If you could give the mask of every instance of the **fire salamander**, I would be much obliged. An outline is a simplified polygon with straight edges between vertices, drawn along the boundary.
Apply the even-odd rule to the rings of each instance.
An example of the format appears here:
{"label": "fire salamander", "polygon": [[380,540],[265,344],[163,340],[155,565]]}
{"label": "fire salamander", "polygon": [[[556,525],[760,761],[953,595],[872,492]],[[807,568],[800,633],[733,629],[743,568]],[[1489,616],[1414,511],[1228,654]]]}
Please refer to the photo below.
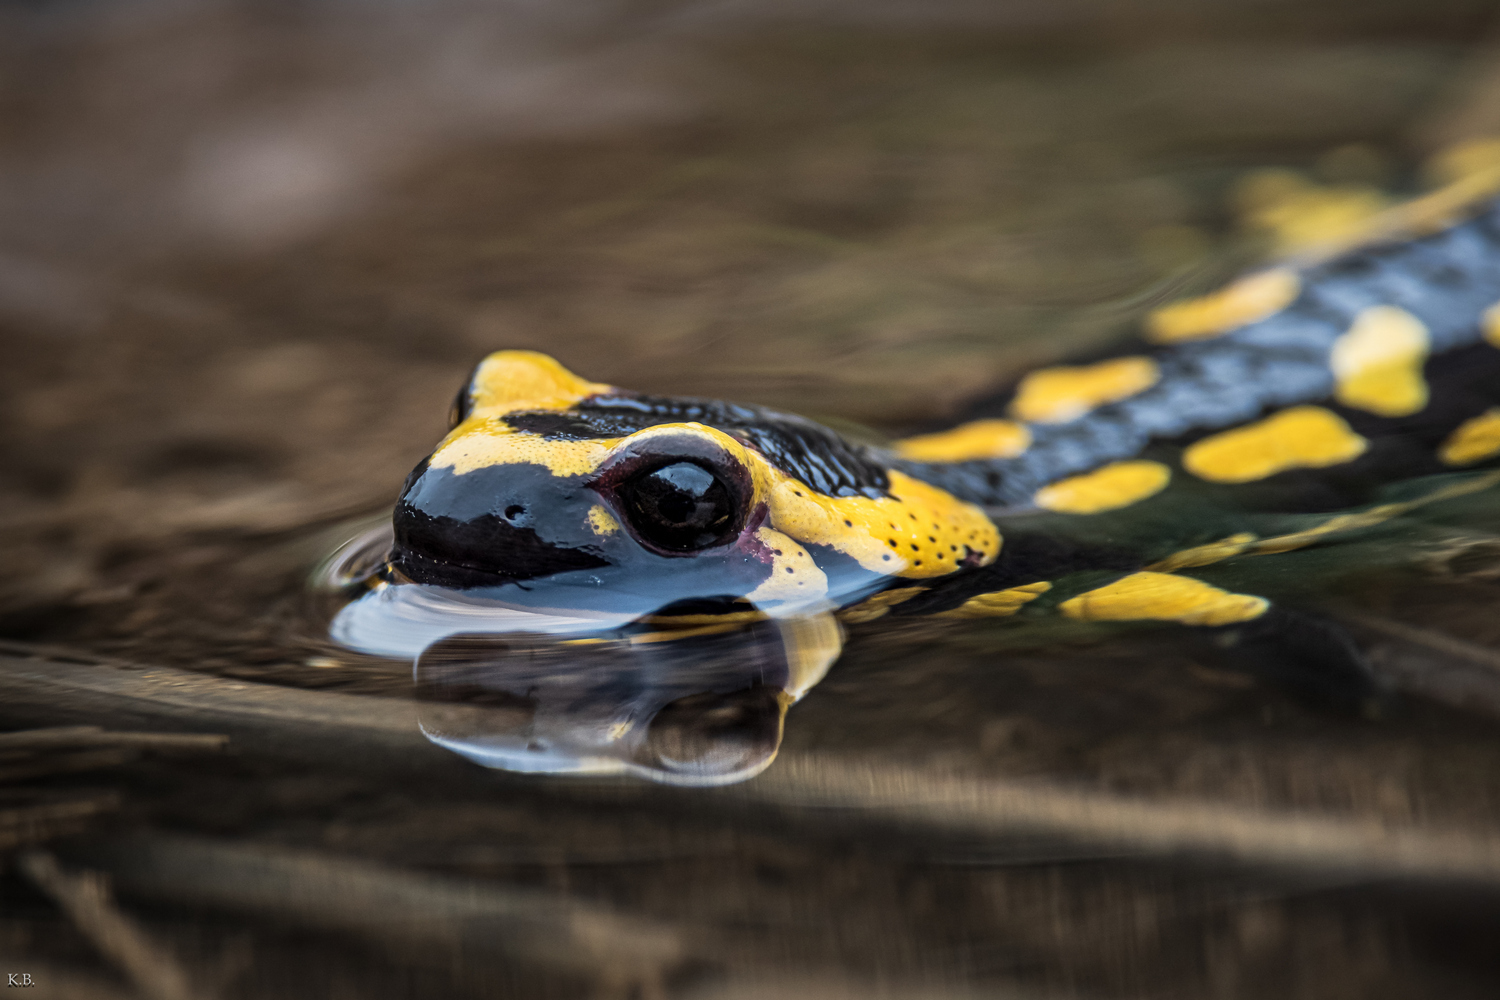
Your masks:
{"label": "fire salamander", "polygon": [[[807,419],[751,405],[647,395],[585,380],[542,353],[502,350],[483,359],[458,394],[450,432],[406,480],[388,533],[367,544],[361,595],[334,619],[334,637],[372,653],[420,654],[417,673],[450,714],[423,716],[430,736],[490,765],[526,770],[632,771],[662,780],[711,784],[750,776],[774,756],[786,707],[820,678],[840,651],[841,626],[908,614],[960,619],[1051,616],[1090,622],[1161,621],[1202,629],[1339,699],[1370,690],[1357,650],[1334,628],[1290,609],[1303,579],[1293,556],[1398,527],[1402,519],[1500,484],[1500,221],[1494,174],[1467,180],[1387,212],[1356,245],[1255,272],[1212,295],[1155,309],[1132,340],[1106,355],[1032,372],[976,406],[960,426],[875,447],[852,442]],[[453,715],[463,708],[512,714],[503,723]]]}

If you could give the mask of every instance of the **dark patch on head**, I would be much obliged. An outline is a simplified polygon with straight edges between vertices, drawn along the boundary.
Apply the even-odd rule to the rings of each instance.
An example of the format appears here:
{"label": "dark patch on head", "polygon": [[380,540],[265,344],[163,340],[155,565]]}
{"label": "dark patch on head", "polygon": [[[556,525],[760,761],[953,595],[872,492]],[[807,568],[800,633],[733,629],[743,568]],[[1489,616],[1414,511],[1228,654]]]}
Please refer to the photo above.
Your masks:
{"label": "dark patch on head", "polygon": [[409,477],[393,516],[394,543],[391,560],[393,567],[413,582],[458,589],[498,586],[568,571],[600,568],[610,564],[586,548],[557,545],[542,539],[533,525],[536,498],[543,495],[537,484],[549,475],[544,468],[516,465],[493,470],[478,470],[460,478],[447,468],[432,469],[425,460]]}
{"label": "dark patch on head", "polygon": [[584,550],[555,547],[543,541],[532,528],[517,528],[500,516],[486,514],[465,522],[444,516],[433,517],[405,502],[397,508],[394,519],[396,542],[391,559],[393,567],[413,582],[457,589],[491,587],[550,575],[564,571],[597,568],[609,565],[606,561]]}
{"label": "dark patch on head", "polygon": [[832,431],[804,418],[759,407],[699,399],[619,394],[593,396],[565,412],[525,412],[505,415],[504,421],[515,429],[553,439],[572,440],[622,437],[646,428],[669,423],[696,422],[718,429],[763,455],[773,465],[824,495],[883,497],[890,485],[886,470],[864,447],[845,441]]}

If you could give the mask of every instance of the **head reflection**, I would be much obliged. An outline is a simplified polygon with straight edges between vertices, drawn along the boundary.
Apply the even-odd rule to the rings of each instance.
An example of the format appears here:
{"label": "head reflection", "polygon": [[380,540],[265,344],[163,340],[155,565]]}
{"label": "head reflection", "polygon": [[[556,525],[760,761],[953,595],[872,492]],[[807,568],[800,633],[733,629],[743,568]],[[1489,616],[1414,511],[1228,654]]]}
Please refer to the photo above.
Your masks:
{"label": "head reflection", "polygon": [[[786,709],[808,685],[809,657],[830,662],[836,651],[808,649],[807,627],[769,620],[747,624],[666,631],[621,631],[568,640],[532,634],[464,634],[442,638],[423,651],[416,663],[419,715],[424,733],[433,741],[486,766],[526,772],[579,773],[631,773],[666,783],[708,785],[744,780],[768,766],[778,751]],[[827,663],[812,666],[819,674]]]}

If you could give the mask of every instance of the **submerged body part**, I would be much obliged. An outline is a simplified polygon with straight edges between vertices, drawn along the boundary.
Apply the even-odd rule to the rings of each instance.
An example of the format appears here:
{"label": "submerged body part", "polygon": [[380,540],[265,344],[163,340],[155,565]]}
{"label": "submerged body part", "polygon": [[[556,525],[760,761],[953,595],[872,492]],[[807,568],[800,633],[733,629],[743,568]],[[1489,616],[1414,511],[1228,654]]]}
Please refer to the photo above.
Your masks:
{"label": "submerged body part", "polygon": [[[1462,214],[1451,195],[1431,196],[1442,216],[1399,208],[1405,229],[1317,261],[1263,270],[1208,298],[1168,305],[1147,317],[1140,336],[1109,355],[1034,372],[976,406],[961,426],[877,447],[854,443],[805,418],[721,401],[650,396],[584,380],[541,353],[502,350],[482,360],[458,395],[449,434],[406,480],[388,533],[366,540],[349,559],[369,567],[332,627],[338,641],[370,653],[417,657],[433,738],[485,763],[518,770],[629,771],[668,781],[715,783],[749,776],[773,759],[785,709],[813,685],[838,655],[840,627],[902,614],[973,618],[1052,616],[1085,622],[1166,621],[1265,643],[1298,591],[1294,573],[1278,588],[1240,589],[1239,570],[1268,556],[1307,551],[1400,524],[1500,481],[1500,208],[1479,202]],[[1321,640],[1303,646],[1331,659],[1358,654]],[[1357,678],[1357,664],[1331,668]]]}

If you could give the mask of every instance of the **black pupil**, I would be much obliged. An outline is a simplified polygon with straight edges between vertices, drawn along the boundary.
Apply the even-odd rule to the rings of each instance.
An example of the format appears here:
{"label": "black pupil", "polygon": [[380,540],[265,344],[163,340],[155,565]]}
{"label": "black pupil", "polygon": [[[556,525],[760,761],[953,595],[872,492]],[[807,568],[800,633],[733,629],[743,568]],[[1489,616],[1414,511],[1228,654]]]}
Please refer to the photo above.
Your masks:
{"label": "black pupil", "polygon": [[699,549],[720,541],[732,528],[733,508],[728,489],[714,474],[700,466],[689,462],[680,462],[652,470],[636,478],[622,492],[632,524],[646,539],[663,548],[680,551]]}

